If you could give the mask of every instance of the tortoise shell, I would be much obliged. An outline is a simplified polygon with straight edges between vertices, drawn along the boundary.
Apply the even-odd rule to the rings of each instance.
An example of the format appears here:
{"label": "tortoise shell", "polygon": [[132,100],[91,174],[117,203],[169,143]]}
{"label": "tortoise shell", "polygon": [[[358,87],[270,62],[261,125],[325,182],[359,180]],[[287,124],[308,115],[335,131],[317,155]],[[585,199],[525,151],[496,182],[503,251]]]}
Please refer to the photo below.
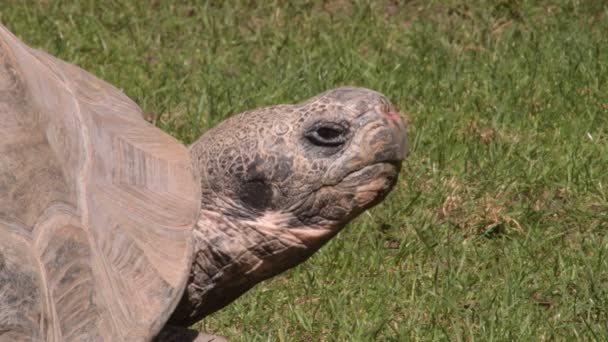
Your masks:
{"label": "tortoise shell", "polygon": [[0,340],[91,341],[135,341],[152,339],[164,325],[180,298],[187,279],[192,259],[191,231],[197,218],[200,202],[199,182],[186,147],[145,121],[141,109],[119,90],[84,71],[38,50],[27,47],[5,28],[0,27]]}

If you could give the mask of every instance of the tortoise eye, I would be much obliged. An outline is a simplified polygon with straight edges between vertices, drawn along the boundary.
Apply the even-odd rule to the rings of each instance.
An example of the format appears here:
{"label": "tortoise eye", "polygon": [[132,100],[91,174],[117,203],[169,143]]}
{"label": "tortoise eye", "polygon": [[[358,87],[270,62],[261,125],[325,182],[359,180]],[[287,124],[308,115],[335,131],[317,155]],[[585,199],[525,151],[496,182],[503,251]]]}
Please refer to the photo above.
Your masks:
{"label": "tortoise eye", "polygon": [[332,123],[321,123],[312,127],[304,136],[313,144],[317,146],[326,147],[336,147],[341,145],[345,143],[347,139],[347,130],[342,126],[338,124]]}

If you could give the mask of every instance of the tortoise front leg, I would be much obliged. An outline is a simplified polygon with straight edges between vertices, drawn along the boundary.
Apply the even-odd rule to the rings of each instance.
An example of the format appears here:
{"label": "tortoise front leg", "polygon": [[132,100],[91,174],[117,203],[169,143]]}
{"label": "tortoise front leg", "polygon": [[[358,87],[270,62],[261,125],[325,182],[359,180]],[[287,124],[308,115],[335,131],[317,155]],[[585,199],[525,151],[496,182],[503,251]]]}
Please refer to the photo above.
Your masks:
{"label": "tortoise front leg", "polygon": [[154,340],[154,342],[229,342],[226,338],[214,335],[205,334],[195,330],[171,325],[166,325],[161,331],[158,336]]}

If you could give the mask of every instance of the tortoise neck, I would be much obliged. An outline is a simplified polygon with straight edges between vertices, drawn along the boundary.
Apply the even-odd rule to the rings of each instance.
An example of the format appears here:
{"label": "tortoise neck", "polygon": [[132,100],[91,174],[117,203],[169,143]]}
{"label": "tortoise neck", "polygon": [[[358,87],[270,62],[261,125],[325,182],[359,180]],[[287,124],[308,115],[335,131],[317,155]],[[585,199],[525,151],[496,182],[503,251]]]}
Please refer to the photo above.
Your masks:
{"label": "tortoise neck", "polygon": [[203,208],[194,231],[194,259],[187,287],[179,304],[169,321],[170,324],[188,326],[229,304],[258,283],[297,265],[310,257],[323,243],[319,242],[312,244],[317,239],[307,239],[301,240],[299,234],[293,234],[287,229],[276,226],[288,218],[270,213],[253,221],[249,218],[237,217],[226,215],[226,211],[212,210]]}

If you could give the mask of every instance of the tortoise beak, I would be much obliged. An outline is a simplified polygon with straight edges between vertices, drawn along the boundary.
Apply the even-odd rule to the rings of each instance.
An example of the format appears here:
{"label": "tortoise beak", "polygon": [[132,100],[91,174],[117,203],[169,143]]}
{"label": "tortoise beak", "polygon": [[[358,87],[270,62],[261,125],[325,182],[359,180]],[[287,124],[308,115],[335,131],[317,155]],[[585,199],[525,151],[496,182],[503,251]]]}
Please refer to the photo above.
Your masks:
{"label": "tortoise beak", "polygon": [[397,173],[400,168],[401,163],[407,156],[408,150],[406,126],[398,113],[387,106],[379,106],[364,113],[358,117],[359,131],[350,144],[351,148],[347,149],[330,167],[325,176],[324,185],[334,185],[343,180],[348,175],[371,165],[384,163],[394,165]]}
{"label": "tortoise beak", "polygon": [[401,116],[398,112],[391,109],[380,108],[376,108],[377,115],[381,117],[386,124],[388,129],[385,133],[389,135],[390,144],[385,149],[384,153],[376,159],[379,162],[389,161],[398,162],[405,160],[408,154],[407,129],[405,124]]}

